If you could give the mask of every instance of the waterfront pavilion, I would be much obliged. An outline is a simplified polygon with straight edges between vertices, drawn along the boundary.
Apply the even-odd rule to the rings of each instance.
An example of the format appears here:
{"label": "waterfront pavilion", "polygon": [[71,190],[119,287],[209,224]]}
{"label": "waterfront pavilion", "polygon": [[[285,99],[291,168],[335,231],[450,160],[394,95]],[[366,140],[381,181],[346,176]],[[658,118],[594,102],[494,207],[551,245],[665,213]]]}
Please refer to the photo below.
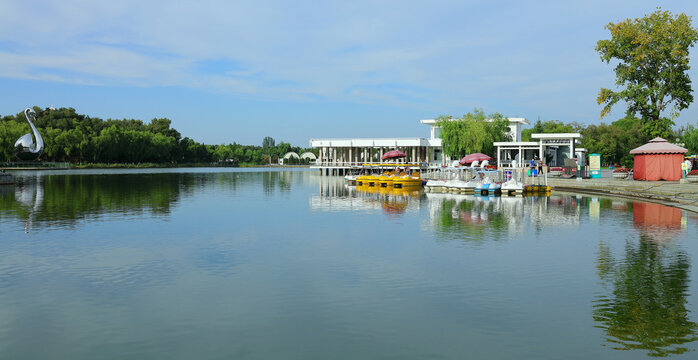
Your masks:
{"label": "waterfront pavilion", "polygon": [[[364,164],[386,163],[380,159],[389,150],[399,150],[405,153],[407,157],[396,161],[399,163],[418,164],[429,167],[439,167],[449,164],[452,160],[442,152],[441,130],[435,119],[424,119],[419,122],[430,126],[430,138],[366,138],[344,139],[310,139],[310,146],[319,149],[319,156],[313,168],[318,168],[327,173],[334,172],[341,173],[353,166]],[[508,133],[511,139],[516,141],[520,140],[522,127],[531,123],[526,118],[509,118]]]}
{"label": "waterfront pavilion", "polygon": [[532,134],[530,138],[538,140],[526,142],[519,141],[505,142],[495,142],[494,145],[497,149],[497,167],[512,167],[512,161],[516,161],[516,167],[525,167],[535,157],[544,160],[544,163],[549,166],[564,166],[564,160],[570,158],[576,158],[581,160],[580,165],[585,165],[585,149],[576,147],[581,142],[582,135],[578,133],[545,133],[541,134]]}
{"label": "waterfront pavilion", "polygon": [[405,153],[407,157],[395,161],[401,163],[440,164],[444,161],[441,152],[441,139],[409,138],[396,138],[392,139],[380,138],[357,138],[353,139],[310,139],[310,146],[319,148],[319,156],[315,166],[358,166],[362,164],[386,162],[381,160],[384,153],[393,150],[399,150]]}

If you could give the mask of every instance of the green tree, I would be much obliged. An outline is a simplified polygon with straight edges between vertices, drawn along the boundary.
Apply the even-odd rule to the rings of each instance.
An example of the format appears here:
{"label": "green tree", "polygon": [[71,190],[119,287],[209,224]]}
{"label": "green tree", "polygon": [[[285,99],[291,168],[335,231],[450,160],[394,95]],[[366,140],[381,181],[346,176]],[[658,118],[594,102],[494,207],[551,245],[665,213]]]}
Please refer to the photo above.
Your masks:
{"label": "green tree", "polygon": [[226,161],[225,160],[233,158],[233,151],[230,146],[224,145],[220,145],[215,148],[213,155],[214,159],[214,160],[219,161]]}
{"label": "green tree", "polygon": [[485,116],[484,112],[480,109],[476,109],[471,113],[467,113],[461,118],[454,118],[451,116],[441,116],[437,118],[437,124],[441,129],[442,146],[444,153],[453,158],[458,158],[471,153],[479,152],[492,155],[494,152],[494,147],[493,142],[508,141],[508,119],[501,114],[495,113]]}
{"label": "green tree", "polygon": [[634,160],[629,151],[647,142],[650,138],[643,131],[643,121],[631,115],[629,115],[610,124],[602,123],[598,125],[590,125],[579,130],[583,137],[583,146],[591,153],[597,153],[601,155],[601,160],[603,164],[612,165],[620,164],[627,167],[632,167]]}
{"label": "green tree", "polygon": [[171,120],[166,118],[154,118],[146,128],[153,133],[160,134],[167,136],[173,137],[176,141],[180,141],[181,135],[176,129],[170,127],[171,125]]}
{"label": "green tree", "polygon": [[545,121],[537,120],[533,127],[529,129],[522,130],[522,141],[531,141],[531,135],[535,133],[572,133],[577,132],[583,127],[578,124],[574,123],[565,124],[559,120],[551,120]]}
{"label": "green tree", "polygon": [[686,128],[681,130],[680,138],[684,145],[689,150],[689,154],[698,154],[698,127],[694,127],[693,125],[689,124]]}
{"label": "green tree", "polygon": [[291,151],[291,147],[290,143],[288,143],[281,141],[277,147],[277,153],[279,157],[282,157],[287,153]]}
{"label": "green tree", "polygon": [[275,145],[275,141],[272,137],[268,136],[267,136],[263,139],[262,143],[262,147],[266,150],[267,150],[274,147]]}
{"label": "green tree", "polygon": [[30,131],[29,126],[24,123],[24,124],[14,121],[14,117],[8,116],[0,120],[0,161],[7,162],[15,160],[14,149],[14,144],[17,139],[24,134]]}
{"label": "green tree", "polygon": [[691,17],[682,13],[675,16],[671,12],[658,10],[641,18],[627,19],[618,23],[608,23],[605,28],[611,32],[611,40],[598,40],[596,48],[602,60],[608,63],[612,60],[620,61],[615,68],[616,86],[625,88],[619,91],[603,88],[599,91],[597,99],[598,104],[605,104],[601,112],[602,118],[609,114],[613,105],[621,101],[626,101],[629,114],[639,113],[644,121],[643,131],[651,137],[666,136],[674,122],[670,119],[660,115],[665,110],[669,109],[673,119],[693,101],[691,82],[687,72],[690,68],[689,63],[689,49],[698,39],[698,31],[691,26]]}

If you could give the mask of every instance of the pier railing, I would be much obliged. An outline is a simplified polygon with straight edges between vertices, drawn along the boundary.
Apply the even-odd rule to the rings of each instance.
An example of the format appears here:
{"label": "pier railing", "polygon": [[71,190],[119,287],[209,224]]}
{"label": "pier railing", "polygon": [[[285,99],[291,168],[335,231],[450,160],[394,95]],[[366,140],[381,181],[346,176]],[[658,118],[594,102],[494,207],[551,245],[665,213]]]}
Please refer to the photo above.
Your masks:
{"label": "pier railing", "polygon": [[394,162],[386,160],[381,161],[368,161],[370,162],[362,161],[358,162],[336,161],[317,161],[313,164],[311,164],[311,167],[340,167],[344,168],[355,167],[357,168],[366,165],[385,165],[408,166],[437,167],[444,166],[440,163],[431,162],[433,163],[423,162],[409,162],[402,161]]}

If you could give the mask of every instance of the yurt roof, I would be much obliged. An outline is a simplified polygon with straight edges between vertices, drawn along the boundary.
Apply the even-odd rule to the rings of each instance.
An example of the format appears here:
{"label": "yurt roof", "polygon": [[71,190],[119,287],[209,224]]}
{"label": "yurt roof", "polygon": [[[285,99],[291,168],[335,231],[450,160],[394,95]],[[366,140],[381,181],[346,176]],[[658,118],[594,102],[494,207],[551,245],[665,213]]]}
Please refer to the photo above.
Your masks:
{"label": "yurt roof", "polygon": [[666,140],[657,136],[648,143],[636,148],[631,150],[630,154],[636,155],[641,154],[667,154],[682,153],[686,153],[689,151],[684,148],[670,143]]}

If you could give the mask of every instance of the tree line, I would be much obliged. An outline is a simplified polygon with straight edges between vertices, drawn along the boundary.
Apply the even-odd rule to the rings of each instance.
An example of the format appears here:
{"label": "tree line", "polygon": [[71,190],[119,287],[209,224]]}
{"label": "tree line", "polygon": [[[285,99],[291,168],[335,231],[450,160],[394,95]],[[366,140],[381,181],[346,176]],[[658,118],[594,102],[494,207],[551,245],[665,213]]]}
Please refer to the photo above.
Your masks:
{"label": "tree line", "polygon": [[[119,164],[126,163],[189,164],[212,163],[223,163],[235,165],[254,165],[269,164],[290,151],[299,153],[314,150],[291,146],[288,142],[281,142],[277,145],[272,137],[264,138],[262,146],[230,144],[207,145],[183,136],[171,126],[171,120],[166,118],[154,118],[148,123],[136,119],[106,120],[77,113],[74,108],[44,109],[33,107],[38,117],[34,123],[44,140],[45,148],[41,160],[54,162]],[[13,115],[0,116],[0,162],[11,162],[16,160],[14,154],[14,142],[23,134],[31,132],[23,112]]]}
{"label": "tree line", "polygon": [[[622,165],[628,167],[633,167],[633,158],[629,151],[646,143],[653,138],[659,136],[673,143],[677,143],[687,148],[690,154],[698,154],[698,124],[680,127],[666,128],[661,131],[647,126],[647,122],[632,115],[628,115],[613,122],[587,125],[575,122],[565,123],[558,120],[536,121],[531,128],[522,130],[522,141],[531,141],[531,134],[538,133],[582,133],[582,146],[590,153],[597,153],[601,155],[602,163],[606,165]],[[443,141],[444,153],[455,159],[471,153],[481,152],[490,155],[494,155],[495,150],[492,143],[499,141],[511,141],[507,136],[507,119],[498,113],[491,114],[486,118],[483,111],[477,109],[473,112],[465,114],[460,118],[454,118],[450,116],[441,116],[436,120],[442,128],[441,137]]]}
{"label": "tree line", "polygon": [[543,121],[538,120],[531,128],[522,130],[522,141],[530,141],[532,133],[582,133],[582,146],[587,150],[588,154],[595,153],[600,154],[602,163],[606,165],[621,165],[627,167],[633,167],[633,157],[629,151],[646,143],[655,137],[661,137],[673,143],[677,143],[689,150],[689,154],[698,154],[698,127],[690,124],[683,127],[666,128],[658,132],[656,128],[648,127],[646,121],[631,115],[628,115],[611,123],[605,123],[585,125],[574,122],[566,123],[557,120]]}

